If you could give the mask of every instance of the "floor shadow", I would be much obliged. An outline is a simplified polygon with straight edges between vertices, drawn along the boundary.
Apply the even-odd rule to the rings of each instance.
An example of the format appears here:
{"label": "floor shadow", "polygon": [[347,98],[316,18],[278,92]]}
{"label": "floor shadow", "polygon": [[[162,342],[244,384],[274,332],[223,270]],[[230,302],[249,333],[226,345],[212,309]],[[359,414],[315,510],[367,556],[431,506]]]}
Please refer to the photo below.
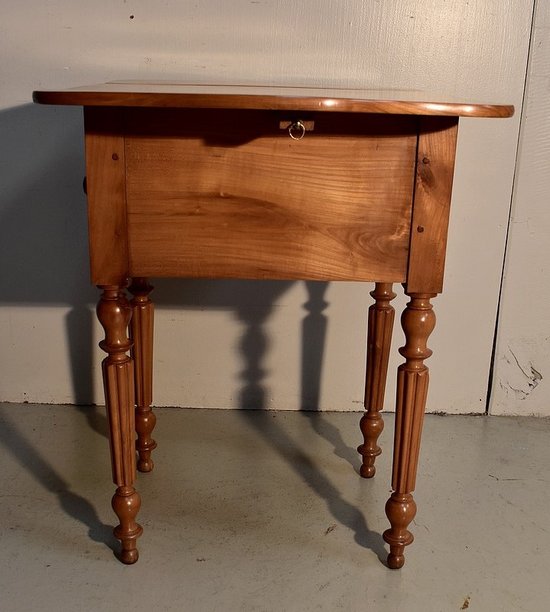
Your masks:
{"label": "floor shadow", "polygon": [[[385,562],[387,555],[381,534],[369,529],[366,519],[362,511],[343,498],[339,490],[319,468],[303,448],[296,444],[271,416],[268,411],[260,410],[256,411],[244,410],[242,414],[249,424],[279,455],[298,475],[307,486],[317,495],[326,502],[328,508],[334,519],[354,533],[354,539],[357,544],[374,552],[381,561]],[[305,418],[316,418],[316,414],[306,413]]]}
{"label": "floor shadow", "polygon": [[[239,406],[244,419],[292,468],[309,488],[325,501],[333,517],[340,523],[353,531],[355,540],[358,544],[375,552],[380,559],[385,559],[386,553],[381,535],[370,530],[362,512],[343,498],[339,490],[319,468],[302,447],[298,446],[267,412],[265,380],[268,373],[263,366],[263,361],[270,341],[263,327],[272,310],[273,296],[268,291],[264,295],[265,300],[261,307],[251,308],[244,303],[238,308],[238,317],[247,326],[239,348],[245,366],[240,374],[242,382],[239,398]],[[307,283],[309,298],[305,306],[308,313],[303,323],[304,341],[302,352],[302,406],[304,418],[308,419],[315,430],[333,444],[337,455],[342,456],[353,464],[351,450],[346,446],[337,430],[318,414],[304,411],[318,405],[321,373],[327,321],[323,311],[328,305],[324,299],[327,283]]]}
{"label": "floor shadow", "polygon": [[69,485],[36,449],[27,440],[14,424],[4,414],[1,419],[2,423],[0,430],[0,442],[11,454],[25,470],[33,476],[40,485],[57,496],[61,509],[69,516],[84,524],[88,529],[88,535],[92,540],[106,545],[113,551],[117,551],[117,544],[112,531],[112,526],[103,524],[100,520],[94,507],[89,501],[71,489]]}
{"label": "floor shadow", "polygon": [[[71,365],[70,376],[75,404],[79,404],[93,430],[106,435],[106,417],[89,406],[95,402],[91,368],[94,307],[98,293],[89,281],[86,199],[81,185],[85,174],[82,109],[78,108],[41,106],[29,104],[0,111],[0,185],[0,277],[4,283],[0,304],[24,309],[56,307],[65,308],[65,338],[59,340],[67,346]],[[101,523],[92,504],[72,489],[15,425],[4,418],[0,431],[0,442],[37,481],[41,486],[55,494],[63,511],[88,527],[90,538],[115,549],[116,540],[112,534],[112,527]],[[25,332],[31,342],[34,326]],[[32,379],[33,371],[29,368],[27,375]],[[35,368],[43,367],[38,361]],[[38,321],[35,328],[40,332]]]}
{"label": "floor shadow", "polygon": [[109,438],[109,429],[107,415],[105,406],[99,405],[78,405],[74,407],[85,417],[90,429],[101,436],[107,439]]}

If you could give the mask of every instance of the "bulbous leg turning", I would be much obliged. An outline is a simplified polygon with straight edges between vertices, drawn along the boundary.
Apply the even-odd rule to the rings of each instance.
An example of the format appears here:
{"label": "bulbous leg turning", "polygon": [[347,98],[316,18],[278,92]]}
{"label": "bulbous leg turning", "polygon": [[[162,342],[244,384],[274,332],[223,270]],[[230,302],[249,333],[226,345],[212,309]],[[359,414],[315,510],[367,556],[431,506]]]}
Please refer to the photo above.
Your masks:
{"label": "bulbous leg turning", "polygon": [[375,458],[382,453],[377,441],[384,428],[384,423],[380,413],[383,407],[387,372],[394,318],[394,309],[389,302],[397,296],[392,290],[392,283],[376,283],[375,290],[370,293],[375,300],[369,309],[368,322],[366,379],[364,405],[366,412],[361,418],[360,427],[365,442],[357,448],[362,457],[362,464],[360,470],[360,475],[365,478],[372,478],[375,473]]}
{"label": "bulbous leg turning", "polygon": [[137,469],[141,472],[150,472],[154,466],[151,454],[157,445],[152,435],[156,422],[156,417],[151,408],[152,400],[153,372],[153,342],[154,306],[149,296],[153,288],[145,278],[135,277],[128,290],[134,295],[131,301],[132,311],[130,333],[133,343],[131,354],[135,364],[136,431],[137,435],[136,448],[138,455]]}
{"label": "bulbous leg turning", "polygon": [[391,546],[387,565],[393,569],[400,569],[405,563],[404,548],[413,542],[413,535],[408,531],[408,527],[416,515],[416,504],[412,496],[415,486],[422,426],[428,387],[428,369],[423,363],[432,353],[427,346],[427,340],[435,325],[435,318],[430,301],[434,294],[409,294],[411,299],[403,313],[401,320],[407,343],[399,351],[407,360],[398,369],[392,483],[393,492],[386,505],[386,514],[392,527],[383,534],[384,540]]}
{"label": "bulbous leg turning", "polygon": [[375,460],[382,452],[380,447],[378,446],[377,441],[384,428],[384,423],[382,418],[377,411],[373,411],[363,415],[360,421],[360,429],[363,435],[365,441],[363,445],[358,446],[357,450],[362,456],[362,464],[360,468],[360,475],[364,478],[372,478],[375,474],[376,470],[375,465]]}
{"label": "bulbous leg turning", "polygon": [[140,498],[133,485],[136,471],[134,379],[133,361],[127,353],[131,347],[131,342],[127,336],[127,329],[131,315],[131,309],[123,293],[123,287],[115,286],[102,286],[103,292],[97,307],[98,318],[105,331],[105,338],[99,345],[108,354],[102,364],[109,433],[113,480],[117,488],[112,501],[112,507],[121,523],[114,529],[114,536],[121,541],[122,549],[118,556],[122,562],[128,564],[134,563],[138,560],[137,539],[142,534],[142,528],[135,520],[140,507]]}
{"label": "bulbous leg turning", "polygon": [[405,561],[404,552],[405,547],[413,542],[414,538],[412,534],[407,528],[414,518],[416,514],[416,504],[411,494],[399,494],[393,493],[387,502],[385,508],[386,514],[391,524],[391,528],[385,531],[383,535],[384,540],[390,545],[390,552],[387,559],[388,566],[392,569],[398,569],[402,567]]}
{"label": "bulbous leg turning", "polygon": [[142,528],[135,520],[141,505],[141,500],[139,495],[133,487],[123,487],[118,487],[112,499],[112,508],[119,519],[120,523],[114,530],[115,537],[121,541],[122,548],[117,556],[124,564],[133,564],[138,560],[139,554],[137,548],[137,539],[142,533]]}

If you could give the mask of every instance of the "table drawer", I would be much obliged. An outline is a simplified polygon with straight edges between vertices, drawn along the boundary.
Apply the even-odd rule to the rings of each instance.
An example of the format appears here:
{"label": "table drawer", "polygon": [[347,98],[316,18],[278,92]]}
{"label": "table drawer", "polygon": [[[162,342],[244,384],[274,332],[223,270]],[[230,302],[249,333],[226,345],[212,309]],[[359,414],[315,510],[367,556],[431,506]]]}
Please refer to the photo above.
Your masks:
{"label": "table drawer", "polygon": [[[124,121],[124,152],[129,275],[134,276],[227,277],[239,278],[402,281],[406,280],[417,134],[416,117],[327,113],[291,116],[272,111],[126,109]],[[293,140],[280,123],[301,118],[314,127],[300,140]]]}

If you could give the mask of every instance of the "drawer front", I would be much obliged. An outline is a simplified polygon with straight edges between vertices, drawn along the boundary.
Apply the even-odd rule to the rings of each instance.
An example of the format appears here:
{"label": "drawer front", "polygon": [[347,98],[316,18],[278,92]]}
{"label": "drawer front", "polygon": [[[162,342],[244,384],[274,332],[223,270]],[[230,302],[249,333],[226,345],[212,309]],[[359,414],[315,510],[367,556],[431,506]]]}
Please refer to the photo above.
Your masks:
{"label": "drawer front", "polygon": [[267,111],[173,110],[126,110],[125,159],[129,273],[134,276],[229,277],[235,278],[405,281],[407,266],[417,132],[415,117],[319,113],[302,118],[314,127],[300,140],[293,140],[281,125],[298,118]]}

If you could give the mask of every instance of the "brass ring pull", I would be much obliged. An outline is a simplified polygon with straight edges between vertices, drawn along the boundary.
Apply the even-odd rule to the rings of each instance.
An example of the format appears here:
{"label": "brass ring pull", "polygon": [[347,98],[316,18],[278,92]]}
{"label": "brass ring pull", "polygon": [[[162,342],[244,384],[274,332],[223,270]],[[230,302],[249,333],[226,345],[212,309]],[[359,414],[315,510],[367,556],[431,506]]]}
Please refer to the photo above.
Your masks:
{"label": "brass ring pull", "polygon": [[300,140],[304,137],[306,132],[306,128],[302,121],[298,120],[290,124],[288,128],[288,132],[290,137],[294,140]]}

